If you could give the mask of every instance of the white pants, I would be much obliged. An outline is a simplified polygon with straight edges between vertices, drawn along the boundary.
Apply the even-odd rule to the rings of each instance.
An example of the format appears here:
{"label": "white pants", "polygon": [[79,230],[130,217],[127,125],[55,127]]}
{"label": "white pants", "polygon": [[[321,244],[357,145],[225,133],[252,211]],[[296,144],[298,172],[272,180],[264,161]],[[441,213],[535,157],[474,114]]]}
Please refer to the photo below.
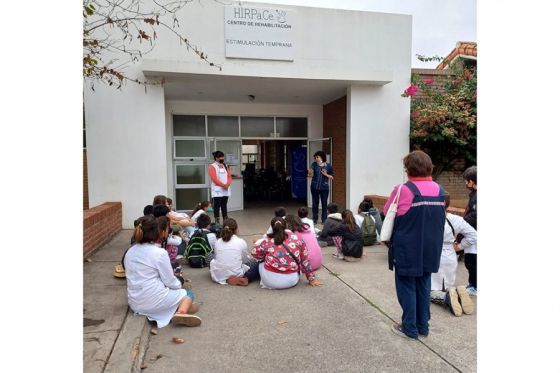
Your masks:
{"label": "white pants", "polygon": [[439,270],[438,272],[431,275],[431,290],[446,290],[450,287],[453,287],[455,284],[457,265],[457,261],[456,254],[452,256],[442,256],[441,258]]}
{"label": "white pants", "polygon": [[297,272],[293,273],[289,273],[285,274],[273,272],[265,269],[263,261],[259,265],[260,283],[262,288],[269,289],[284,289],[292,287],[296,285],[299,281],[299,275]]}

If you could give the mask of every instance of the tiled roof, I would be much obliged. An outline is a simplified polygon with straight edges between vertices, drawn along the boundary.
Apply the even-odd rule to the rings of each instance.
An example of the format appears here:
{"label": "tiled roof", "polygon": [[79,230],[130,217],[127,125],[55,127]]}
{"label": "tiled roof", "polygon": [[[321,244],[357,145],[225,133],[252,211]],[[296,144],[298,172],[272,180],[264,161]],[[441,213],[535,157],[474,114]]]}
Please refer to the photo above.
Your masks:
{"label": "tiled roof", "polygon": [[435,69],[443,69],[456,58],[459,56],[467,56],[474,57],[476,60],[477,54],[477,42],[458,42],[453,50]]}

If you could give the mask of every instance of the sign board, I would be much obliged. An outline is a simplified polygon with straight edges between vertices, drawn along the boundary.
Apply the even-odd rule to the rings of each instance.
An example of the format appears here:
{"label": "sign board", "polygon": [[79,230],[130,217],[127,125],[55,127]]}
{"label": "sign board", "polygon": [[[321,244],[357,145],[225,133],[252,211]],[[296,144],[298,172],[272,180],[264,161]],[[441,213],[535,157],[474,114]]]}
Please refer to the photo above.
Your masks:
{"label": "sign board", "polygon": [[294,47],[293,41],[294,15],[293,11],[281,9],[234,6],[225,6],[225,56],[231,58],[239,58],[293,61]]}

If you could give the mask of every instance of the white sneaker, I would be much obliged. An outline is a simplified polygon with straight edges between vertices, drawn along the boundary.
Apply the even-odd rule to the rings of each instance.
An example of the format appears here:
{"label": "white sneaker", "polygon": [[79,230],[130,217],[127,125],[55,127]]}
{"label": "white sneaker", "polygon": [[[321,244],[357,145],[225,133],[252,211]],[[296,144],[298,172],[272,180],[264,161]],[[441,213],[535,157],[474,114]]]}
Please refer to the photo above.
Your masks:
{"label": "white sneaker", "polygon": [[345,256],[343,254],[339,253],[333,253],[333,256],[335,259],[344,260]]}

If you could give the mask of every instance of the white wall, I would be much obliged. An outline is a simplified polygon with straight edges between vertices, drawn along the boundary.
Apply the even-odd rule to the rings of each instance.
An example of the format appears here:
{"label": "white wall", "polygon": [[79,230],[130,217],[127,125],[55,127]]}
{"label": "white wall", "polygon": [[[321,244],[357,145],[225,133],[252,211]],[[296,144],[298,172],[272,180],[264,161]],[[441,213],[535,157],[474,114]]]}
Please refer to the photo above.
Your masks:
{"label": "white wall", "polygon": [[322,105],[301,105],[279,104],[245,103],[215,102],[193,101],[182,101],[175,100],[171,101],[166,101],[165,108],[166,112],[167,154],[168,160],[167,165],[168,187],[167,191],[168,195],[173,195],[173,191],[174,185],[173,180],[172,157],[171,153],[172,145],[172,114],[225,115],[258,116],[302,116],[308,118],[308,136],[311,138],[318,138],[322,137],[323,125],[323,109]]}
{"label": "white wall", "polygon": [[166,194],[167,182],[166,142],[164,120],[165,113],[163,87],[150,87],[146,93],[143,88],[130,83],[121,91],[102,85],[96,85],[95,92],[88,88],[84,88],[88,166],[89,206],[93,207],[108,201],[121,201],[123,208],[123,228],[132,228],[134,219],[142,215],[143,206],[151,203],[155,194]]}
{"label": "white wall", "polygon": [[409,151],[409,139],[410,99],[401,97],[402,92],[410,83],[411,21],[406,19],[399,19],[386,25],[386,33],[398,27],[399,31],[391,39],[394,43],[387,52],[393,55],[393,81],[383,86],[353,85],[348,88],[347,95],[347,154],[346,158],[347,176],[347,206],[353,210],[357,208],[365,194],[389,195],[394,185],[403,181],[403,168],[402,159]]}

